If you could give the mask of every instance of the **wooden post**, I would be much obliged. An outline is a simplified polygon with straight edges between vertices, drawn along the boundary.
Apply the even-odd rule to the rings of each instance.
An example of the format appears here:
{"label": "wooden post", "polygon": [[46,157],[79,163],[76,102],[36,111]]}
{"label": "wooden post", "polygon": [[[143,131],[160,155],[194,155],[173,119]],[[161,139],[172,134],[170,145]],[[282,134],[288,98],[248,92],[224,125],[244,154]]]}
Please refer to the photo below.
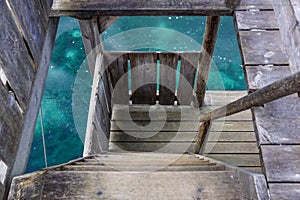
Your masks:
{"label": "wooden post", "polygon": [[206,139],[207,141],[207,136],[210,128],[211,126],[211,121],[205,121],[207,122],[202,122],[200,125],[197,137],[196,139],[196,143],[194,153],[196,154],[200,154],[203,150]]}
{"label": "wooden post", "polygon": [[194,102],[194,105],[197,106],[202,107],[204,100],[207,82],[211,64],[217,38],[219,25],[220,23],[220,17],[218,16],[208,16],[207,19],[206,24],[206,28],[203,40],[202,49],[202,55],[200,59],[200,64],[198,67],[198,74],[195,93],[196,93],[197,102]]}
{"label": "wooden post", "polygon": [[298,72],[281,80],[275,82],[246,96],[239,99],[227,105],[205,114],[200,117],[200,122],[203,122],[213,120],[234,114],[249,109],[254,106],[260,106],[264,104],[283,97],[296,93],[300,91],[300,72]]}

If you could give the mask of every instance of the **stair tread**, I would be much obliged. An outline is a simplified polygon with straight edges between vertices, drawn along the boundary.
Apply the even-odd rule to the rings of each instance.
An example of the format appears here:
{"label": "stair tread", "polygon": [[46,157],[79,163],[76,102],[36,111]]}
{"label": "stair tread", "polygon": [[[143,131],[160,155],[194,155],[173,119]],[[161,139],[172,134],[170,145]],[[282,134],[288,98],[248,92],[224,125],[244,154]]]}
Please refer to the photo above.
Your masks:
{"label": "stair tread", "polygon": [[45,176],[43,190],[43,198],[48,199],[53,199],[76,198],[83,197],[86,199],[96,199],[100,198],[107,199],[198,199],[240,199],[240,188],[238,176],[235,171],[189,172],[98,172],[84,172],[62,171],[49,171]]}

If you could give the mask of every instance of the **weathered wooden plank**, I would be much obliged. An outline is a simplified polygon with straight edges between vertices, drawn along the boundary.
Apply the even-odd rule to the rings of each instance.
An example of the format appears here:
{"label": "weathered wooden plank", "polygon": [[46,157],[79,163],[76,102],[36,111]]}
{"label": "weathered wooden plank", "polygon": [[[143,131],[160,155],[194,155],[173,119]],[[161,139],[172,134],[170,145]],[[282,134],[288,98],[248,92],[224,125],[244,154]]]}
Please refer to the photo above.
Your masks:
{"label": "weathered wooden plank", "polygon": [[110,143],[109,148],[110,151],[117,152],[131,151],[140,152],[152,152],[171,153],[178,153],[193,152],[194,148],[194,143],[190,142],[139,142],[135,143],[131,142],[112,142],[114,143]]}
{"label": "weathered wooden plank", "polygon": [[254,10],[250,11],[238,11],[234,12],[234,16],[238,31],[239,30],[270,30],[279,29],[278,23],[276,19],[274,11],[267,11]]}
{"label": "weathered wooden plank", "polygon": [[29,53],[20,31],[14,21],[14,19],[4,0],[0,2],[0,7],[3,8],[0,14],[0,28],[1,32],[0,37],[0,65],[8,80],[12,91],[15,93],[17,101],[25,112],[27,108],[28,102],[30,95],[32,84],[34,77],[34,64],[32,59]]}
{"label": "weathered wooden plank", "polygon": [[219,91],[208,90],[207,92],[206,90],[205,101],[205,105],[222,106],[223,106],[236,100],[246,95],[247,95],[247,91],[223,91],[217,90]]}
{"label": "weathered wooden plank", "polygon": [[[199,121],[201,114],[211,111],[220,107],[218,106],[209,106],[201,108],[201,110],[188,106],[189,107],[183,106],[163,106],[158,105],[152,106],[120,105],[115,105],[113,109],[112,120],[117,121],[148,121],[151,119],[151,121],[165,121],[163,120],[170,121]],[[250,110],[247,110],[219,120],[220,121],[252,121],[252,115]],[[151,118],[150,117],[151,114]]]}
{"label": "weathered wooden plank", "polygon": [[284,77],[291,75],[291,68],[288,66],[246,66],[245,68],[247,76],[247,85],[248,89],[253,90],[261,89],[262,88],[270,84],[283,78]]}
{"label": "weathered wooden plank", "polygon": [[256,131],[259,138],[259,144],[293,144],[300,143],[300,137],[298,133],[300,128],[300,100],[297,95],[293,95],[285,98],[274,101],[264,105],[264,107],[256,107],[252,109],[254,115]]}
{"label": "weathered wooden plank", "polygon": [[91,2],[87,2],[83,0],[78,0],[70,2],[62,0],[54,0],[51,15],[54,16],[59,16],[68,15],[77,17],[101,15],[106,16],[112,16],[145,15],[154,15],[158,16],[165,15],[205,15],[203,16],[212,15],[231,15],[232,11],[231,8],[226,7],[225,1],[213,0],[203,0],[200,2],[196,0],[190,0],[182,2],[174,1],[159,0],[159,1],[154,0],[150,0],[146,2],[142,2],[138,0],[127,1],[125,0],[118,0],[108,1],[98,0]]}
{"label": "weathered wooden plank", "polygon": [[252,167],[256,167],[261,166],[259,154],[208,154],[206,156],[232,165],[235,166]]}
{"label": "weathered wooden plank", "polygon": [[224,132],[211,132],[209,133],[207,141],[210,142],[256,142],[256,139],[255,132],[228,132],[222,131]]}
{"label": "weathered wooden plank", "polygon": [[91,154],[100,153],[108,150],[108,139],[109,133],[110,127],[109,129],[110,121],[108,115],[108,110],[107,103],[105,97],[105,92],[103,87],[103,83],[101,79],[101,67],[103,60],[103,56],[101,53],[97,58],[95,72],[93,82],[88,118],[84,150],[83,156],[87,156]]}
{"label": "weathered wooden plank", "polygon": [[128,79],[128,54],[118,53],[105,52],[104,54],[104,58],[105,62],[108,67],[108,71],[110,76],[111,83],[113,88],[112,95],[112,104],[123,104],[127,105],[129,104],[129,100]]}
{"label": "weathered wooden plank", "polygon": [[220,153],[227,154],[225,153],[232,154],[237,153],[235,154],[243,153],[250,154],[257,153],[258,155],[259,151],[258,148],[255,142],[246,142],[248,143],[242,142],[216,142],[218,143],[212,142],[208,142],[205,144],[204,153],[205,154],[211,154],[209,153],[215,154]]}
{"label": "weathered wooden plank", "polygon": [[130,53],[129,56],[131,68],[132,93],[132,100],[133,104],[149,104],[151,105],[156,104],[156,84],[157,58],[157,54],[155,53]]}
{"label": "weathered wooden plank", "polygon": [[262,2],[263,1],[257,0],[240,0],[239,4],[235,8],[234,10],[253,10],[257,9],[264,10],[272,10],[272,0],[266,0]]}
{"label": "weathered wooden plank", "polygon": [[200,51],[195,53],[182,53],[180,56],[181,60],[180,71],[180,75],[178,89],[177,93],[178,105],[191,105],[193,98],[193,94],[195,79],[196,72],[198,68],[200,60],[201,55]]}
{"label": "weathered wooden plank", "polygon": [[262,167],[242,167],[242,168],[251,172],[263,174]]}
{"label": "weathered wooden plank", "polygon": [[262,156],[264,163],[264,165],[268,182],[300,182],[300,176],[298,176],[300,173],[300,145],[277,146],[273,145],[272,146],[266,145],[261,145]]}
{"label": "weathered wooden plank", "polygon": [[0,194],[1,199],[8,188],[6,184],[7,184],[11,176],[11,173],[16,156],[21,135],[21,129],[22,131],[24,117],[21,111],[18,106],[13,93],[7,90],[4,86],[0,80],[0,136],[1,134],[0,141],[0,145],[1,149],[0,154],[0,163],[1,167],[0,174],[0,190],[3,190],[4,192]]}
{"label": "weathered wooden plank", "polygon": [[41,58],[41,52],[42,54],[41,48],[43,45],[45,40],[48,23],[48,18],[47,14],[44,10],[40,1],[27,1],[9,0],[8,3],[9,4],[14,17],[14,20],[18,27],[19,28],[26,46],[28,46],[28,51],[32,57],[34,61],[35,65],[35,71],[38,66]]}
{"label": "weathered wooden plank", "polygon": [[[51,199],[59,199],[64,198],[67,192],[69,198],[75,198],[96,199],[100,198],[109,199],[139,199],[143,198],[150,199],[190,199],[199,198],[222,199],[240,199],[241,197],[238,178],[235,172],[149,172],[138,172],[140,173],[122,172],[115,173],[107,172],[49,172],[45,178],[45,183],[43,192],[44,198]],[[115,185],[119,185],[118,190],[114,190]],[[178,189],[178,185],[180,185],[180,189]],[[140,184],[147,182],[147,184]],[[211,189],[212,184],[214,187]]]}
{"label": "weathered wooden plank", "polygon": [[294,0],[278,0],[280,1],[273,2],[273,7],[276,14],[276,16],[278,20],[283,41],[288,54],[291,66],[291,67],[294,73],[300,70],[300,68],[298,64],[300,61],[300,52],[299,47],[300,39],[300,28],[299,23],[298,23],[300,19],[299,2],[298,2]]}
{"label": "weathered wooden plank", "polygon": [[196,96],[196,101],[194,101],[194,106],[201,107],[202,107],[204,101],[207,83],[210,70],[210,67],[212,63],[212,57],[214,52],[215,46],[217,39],[220,21],[222,19],[218,16],[208,16],[206,20],[206,25],[205,32],[203,38],[200,61],[198,68],[198,74],[197,76],[195,92]]}
{"label": "weathered wooden plank", "polygon": [[[189,132],[194,131],[198,132],[199,123],[200,122],[196,121],[168,122],[163,121],[159,122],[139,121],[129,123],[129,121],[113,121],[112,124],[111,130],[113,131],[117,131],[121,130],[125,131],[146,132],[172,131],[178,131]],[[211,128],[211,131],[217,132],[222,131],[245,131],[245,132],[254,130],[252,121],[235,122],[231,122],[227,121],[229,122],[214,122]]]}
{"label": "weathered wooden plank", "polygon": [[162,105],[174,105],[175,98],[176,82],[176,72],[178,64],[179,55],[174,53],[161,53],[159,54],[160,66],[160,77],[159,81],[160,85],[159,88],[159,104]]}
{"label": "weathered wooden plank", "polygon": [[277,199],[286,200],[295,199],[299,199],[300,195],[300,189],[299,191],[300,185],[299,183],[290,184],[292,183],[269,183],[270,193],[271,199]]}
{"label": "weathered wooden plank", "polygon": [[288,65],[288,58],[287,60],[285,49],[281,39],[280,32],[278,31],[239,31],[239,42],[242,54],[243,61],[244,65],[254,65],[273,64]]}

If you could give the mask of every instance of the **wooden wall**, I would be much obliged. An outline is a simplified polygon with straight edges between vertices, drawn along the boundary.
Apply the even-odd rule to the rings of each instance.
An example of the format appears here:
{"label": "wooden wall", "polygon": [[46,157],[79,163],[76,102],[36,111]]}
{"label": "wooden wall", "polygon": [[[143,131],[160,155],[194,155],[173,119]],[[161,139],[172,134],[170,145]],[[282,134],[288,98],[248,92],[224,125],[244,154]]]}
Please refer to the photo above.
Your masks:
{"label": "wooden wall", "polygon": [[[23,173],[25,169],[29,155],[36,118],[40,104],[41,96],[49,65],[52,46],[55,36],[58,19],[48,19],[47,12],[52,4],[51,0],[32,0],[28,1],[10,0],[0,2],[0,67],[0,199],[4,198],[12,176]],[[17,158],[18,162],[14,162]]]}

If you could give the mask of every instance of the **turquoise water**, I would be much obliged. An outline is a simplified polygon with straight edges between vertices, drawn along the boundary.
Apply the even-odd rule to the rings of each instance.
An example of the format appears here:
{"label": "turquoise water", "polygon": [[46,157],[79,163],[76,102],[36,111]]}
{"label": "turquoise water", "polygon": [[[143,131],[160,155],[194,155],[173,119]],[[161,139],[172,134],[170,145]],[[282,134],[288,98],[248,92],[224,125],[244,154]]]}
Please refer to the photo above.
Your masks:
{"label": "turquoise water", "polygon": [[[62,163],[76,158],[81,157],[83,149],[83,141],[88,110],[88,106],[91,88],[91,78],[89,73],[77,20],[65,17],[61,18],[44,93],[42,103],[43,118],[46,142],[47,156],[48,165],[50,166]],[[194,43],[201,44],[205,23],[205,17],[122,17],[105,32],[103,34],[103,40],[108,41],[105,45],[106,49],[111,50],[162,50],[185,51],[199,50]],[[239,51],[232,19],[228,17],[222,17],[220,29],[215,52],[213,59],[215,64],[211,71],[208,85],[208,89],[213,90],[219,89],[234,90],[245,90],[245,86]],[[44,160],[40,119],[38,118],[31,152],[27,170],[29,172],[45,167]],[[217,83],[219,74],[223,81],[222,87]]]}

